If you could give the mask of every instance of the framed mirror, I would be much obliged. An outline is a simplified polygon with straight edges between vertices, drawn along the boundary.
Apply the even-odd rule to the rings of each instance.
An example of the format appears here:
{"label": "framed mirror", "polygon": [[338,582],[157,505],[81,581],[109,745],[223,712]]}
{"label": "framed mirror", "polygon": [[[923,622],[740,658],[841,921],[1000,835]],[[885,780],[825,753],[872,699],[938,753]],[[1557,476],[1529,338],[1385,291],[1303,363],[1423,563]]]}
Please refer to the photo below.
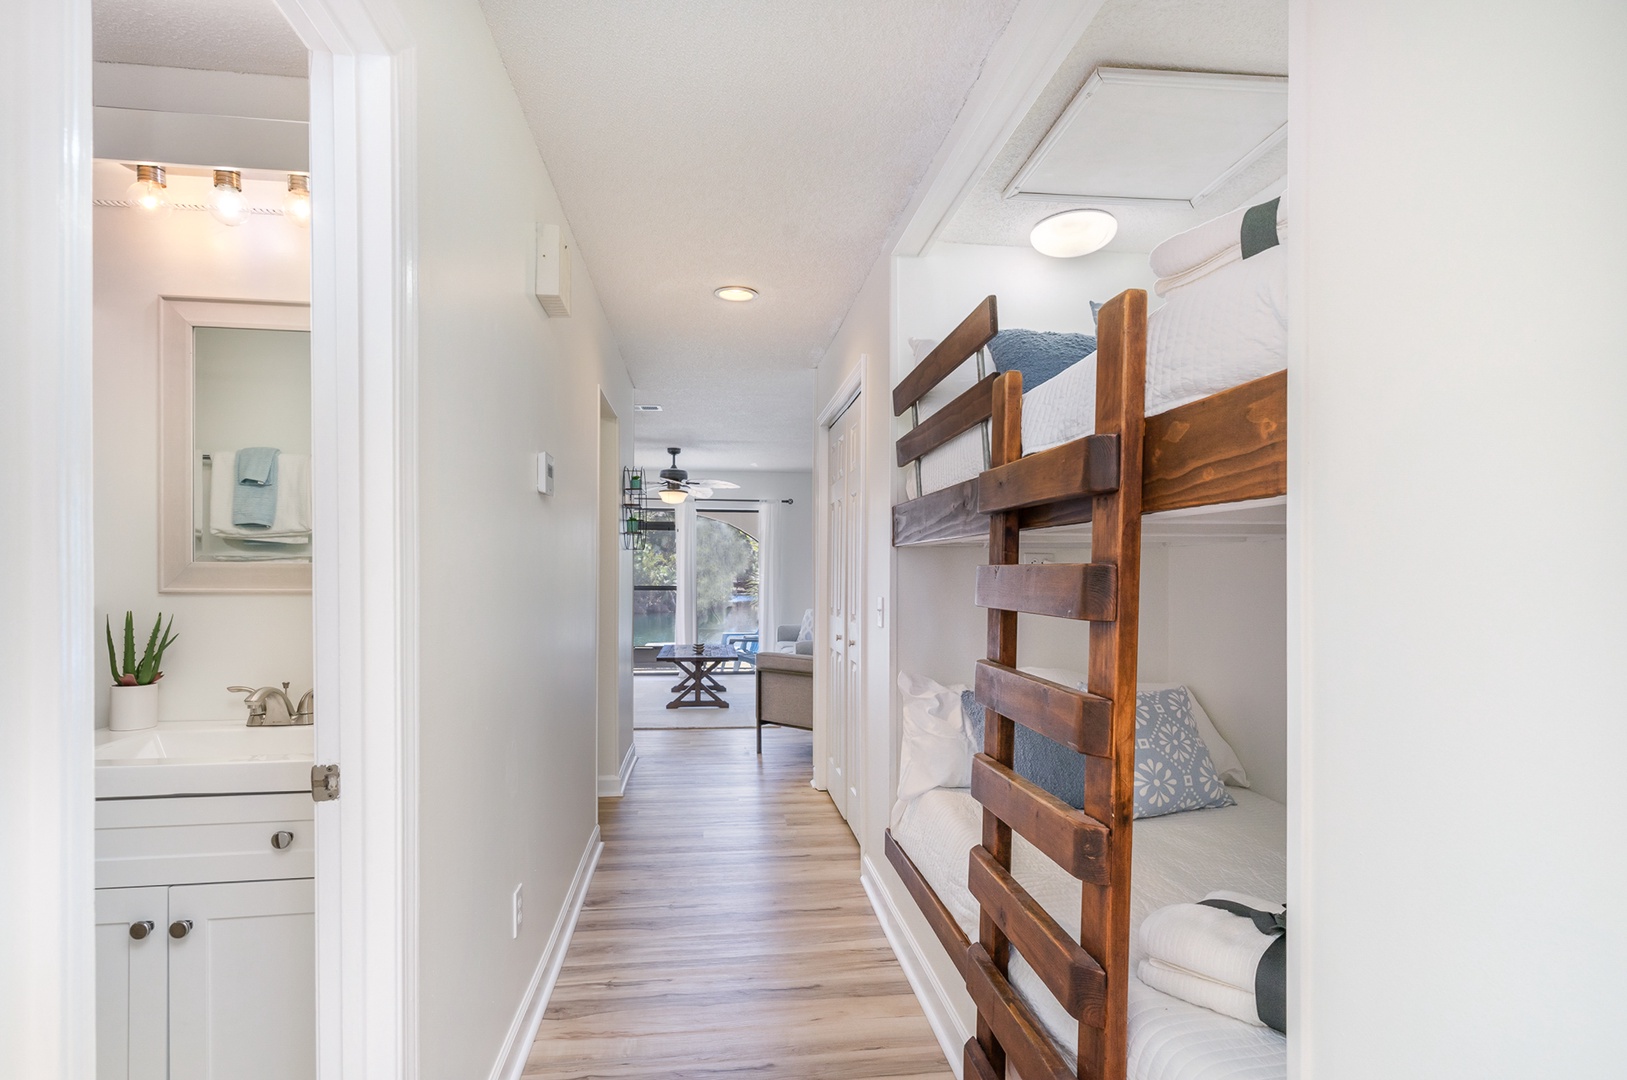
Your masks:
{"label": "framed mirror", "polygon": [[252,593],[311,592],[311,385],[309,304],[160,298],[160,364],[159,591]]}

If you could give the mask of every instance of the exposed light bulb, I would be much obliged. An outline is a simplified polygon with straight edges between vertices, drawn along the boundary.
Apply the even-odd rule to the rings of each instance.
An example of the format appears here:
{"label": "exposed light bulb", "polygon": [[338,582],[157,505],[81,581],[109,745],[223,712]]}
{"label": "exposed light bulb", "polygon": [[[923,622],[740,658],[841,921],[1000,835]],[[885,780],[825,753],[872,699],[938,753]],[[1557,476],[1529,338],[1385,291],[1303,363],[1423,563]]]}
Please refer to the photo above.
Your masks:
{"label": "exposed light bulb", "polygon": [[242,224],[249,217],[249,206],[242,192],[240,172],[234,170],[213,170],[213,190],[210,197],[209,208],[212,215],[223,224],[234,226]]}
{"label": "exposed light bulb", "polygon": [[664,488],[658,493],[661,501],[669,505],[678,505],[684,502],[687,497],[688,492],[680,488]]}
{"label": "exposed light bulb", "polygon": [[1112,240],[1117,230],[1117,219],[1106,211],[1092,208],[1065,211],[1046,218],[1033,227],[1030,238],[1031,245],[1042,254],[1060,258],[1077,257],[1099,250]]}
{"label": "exposed light bulb", "polygon": [[286,217],[299,227],[308,227],[310,223],[311,205],[308,174],[291,173],[288,177],[288,188],[283,203],[283,211]]}
{"label": "exposed light bulb", "polygon": [[136,165],[137,179],[127,188],[126,201],[131,205],[151,213],[165,212],[171,207],[167,195],[166,173],[164,167],[155,165]]}

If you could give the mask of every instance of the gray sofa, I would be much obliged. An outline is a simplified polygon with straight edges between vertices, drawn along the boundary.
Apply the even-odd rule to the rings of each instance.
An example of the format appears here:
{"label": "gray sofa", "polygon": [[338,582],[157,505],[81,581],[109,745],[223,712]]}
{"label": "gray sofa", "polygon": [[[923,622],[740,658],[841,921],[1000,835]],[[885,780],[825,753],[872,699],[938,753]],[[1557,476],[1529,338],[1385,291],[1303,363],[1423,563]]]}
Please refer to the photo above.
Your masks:
{"label": "gray sofa", "polygon": [[796,624],[778,624],[776,636],[775,651],[810,656],[812,655],[813,641],[799,641],[800,626]]}
{"label": "gray sofa", "polygon": [[809,654],[761,653],[757,656],[756,685],[757,751],[762,752],[762,728],[766,723],[812,730],[813,678],[813,655]]}

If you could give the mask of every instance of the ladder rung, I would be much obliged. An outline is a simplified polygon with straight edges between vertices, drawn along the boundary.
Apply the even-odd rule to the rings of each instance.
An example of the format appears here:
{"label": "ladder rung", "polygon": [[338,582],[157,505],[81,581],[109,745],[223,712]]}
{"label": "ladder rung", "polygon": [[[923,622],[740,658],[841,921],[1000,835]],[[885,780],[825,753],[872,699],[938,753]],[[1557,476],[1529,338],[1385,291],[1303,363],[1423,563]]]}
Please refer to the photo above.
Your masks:
{"label": "ladder rung", "polygon": [[970,891],[1072,1017],[1100,1028],[1105,1008],[1106,978],[1103,969],[995,859],[982,845],[971,849],[968,884]]}
{"label": "ladder rung", "polygon": [[970,948],[967,985],[978,1011],[1024,1080],[1077,1080],[1059,1051],[1033,1017],[1030,1011],[997,968],[981,944],[975,944]]}
{"label": "ladder rung", "polygon": [[983,472],[980,477],[978,510],[985,513],[1011,510],[1080,497],[1110,493],[1119,487],[1119,440],[1117,435],[1090,435]]}
{"label": "ladder rung", "polygon": [[1091,621],[1113,621],[1117,615],[1117,592],[1116,569],[1107,563],[1078,564],[1009,564],[983,565],[978,568],[975,601],[981,607]]}
{"label": "ladder rung", "polygon": [[1108,699],[1018,671],[1012,667],[985,660],[977,663],[975,681],[976,699],[986,707],[1078,752],[1100,757],[1110,757],[1112,753],[1111,726],[1112,702]]}
{"label": "ladder rung", "polygon": [[1107,857],[1108,829],[1104,824],[1055,797],[986,754],[974,756],[970,790],[975,799],[1070,874],[1086,882],[1104,885],[1110,880]]}

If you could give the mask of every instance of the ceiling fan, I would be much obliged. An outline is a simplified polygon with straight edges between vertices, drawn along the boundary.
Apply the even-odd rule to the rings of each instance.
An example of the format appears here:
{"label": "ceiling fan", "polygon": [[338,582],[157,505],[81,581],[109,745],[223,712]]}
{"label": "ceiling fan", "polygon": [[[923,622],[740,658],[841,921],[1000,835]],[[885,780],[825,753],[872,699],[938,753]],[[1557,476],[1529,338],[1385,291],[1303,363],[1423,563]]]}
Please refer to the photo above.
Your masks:
{"label": "ceiling fan", "polygon": [[710,498],[716,490],[738,489],[739,484],[715,479],[690,481],[686,470],[679,468],[676,459],[682,448],[670,447],[666,450],[672,457],[672,467],[660,470],[659,476],[663,483],[658,492],[661,501],[669,505],[679,505],[690,495],[700,498]]}

